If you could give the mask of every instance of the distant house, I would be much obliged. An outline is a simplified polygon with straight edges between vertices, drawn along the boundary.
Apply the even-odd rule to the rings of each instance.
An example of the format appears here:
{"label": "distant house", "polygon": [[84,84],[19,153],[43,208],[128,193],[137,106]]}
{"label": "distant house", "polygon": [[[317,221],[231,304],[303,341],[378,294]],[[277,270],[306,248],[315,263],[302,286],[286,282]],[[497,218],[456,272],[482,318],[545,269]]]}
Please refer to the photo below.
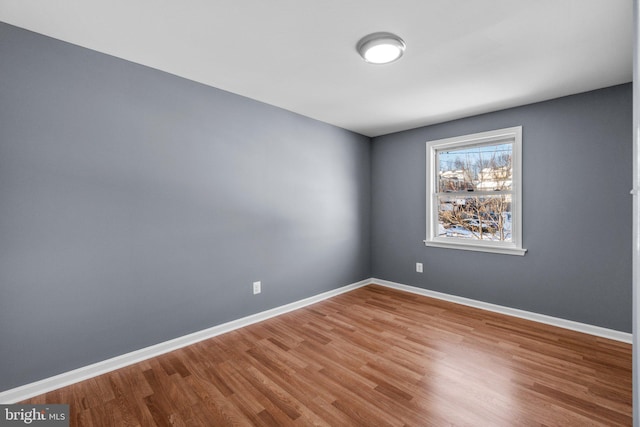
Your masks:
{"label": "distant house", "polygon": [[512,182],[511,178],[512,176],[512,168],[508,166],[502,166],[504,167],[483,168],[478,175],[478,179],[475,184],[476,189],[480,190],[491,191],[507,190],[511,188]]}

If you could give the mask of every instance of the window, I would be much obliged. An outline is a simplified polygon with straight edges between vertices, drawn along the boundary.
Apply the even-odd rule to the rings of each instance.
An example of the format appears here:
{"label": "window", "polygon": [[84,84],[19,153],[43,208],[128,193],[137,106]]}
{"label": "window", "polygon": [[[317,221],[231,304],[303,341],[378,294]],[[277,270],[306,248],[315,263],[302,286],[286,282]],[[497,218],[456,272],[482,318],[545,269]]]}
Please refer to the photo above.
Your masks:
{"label": "window", "polygon": [[522,126],[427,142],[427,232],[425,244],[430,246],[518,255],[524,255],[527,250],[522,248],[522,226],[521,191],[522,163],[521,154]]}

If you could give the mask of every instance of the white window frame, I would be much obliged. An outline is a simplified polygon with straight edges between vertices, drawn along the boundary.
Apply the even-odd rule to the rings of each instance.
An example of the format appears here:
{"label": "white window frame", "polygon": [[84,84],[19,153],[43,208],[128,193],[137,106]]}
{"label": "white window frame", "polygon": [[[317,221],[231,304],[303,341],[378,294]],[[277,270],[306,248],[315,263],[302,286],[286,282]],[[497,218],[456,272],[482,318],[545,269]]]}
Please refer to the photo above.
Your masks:
{"label": "white window frame", "polygon": [[[502,129],[426,142],[426,158],[427,162],[426,175],[426,238],[424,242],[426,246],[444,248],[476,251],[523,256],[527,250],[522,247],[522,126]],[[513,142],[512,157],[512,200],[511,204],[512,226],[512,234],[510,242],[475,240],[451,237],[438,237],[438,209],[437,176],[439,168],[437,164],[437,151],[447,149],[459,149],[484,144],[489,144],[494,141],[498,143],[507,140]],[[487,193],[478,192],[471,194],[480,195]]]}

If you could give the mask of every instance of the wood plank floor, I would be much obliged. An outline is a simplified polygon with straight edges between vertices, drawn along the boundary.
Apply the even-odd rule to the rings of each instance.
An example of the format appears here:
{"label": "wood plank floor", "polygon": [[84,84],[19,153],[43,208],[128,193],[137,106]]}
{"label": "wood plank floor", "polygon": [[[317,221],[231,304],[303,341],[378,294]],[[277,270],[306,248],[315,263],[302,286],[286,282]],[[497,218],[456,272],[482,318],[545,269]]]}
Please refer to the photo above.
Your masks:
{"label": "wood plank floor", "polygon": [[328,426],[552,426],[631,425],[632,378],[630,345],[377,286],[370,285],[308,307],[31,399],[25,403],[70,403],[72,426],[289,426],[323,425]]}

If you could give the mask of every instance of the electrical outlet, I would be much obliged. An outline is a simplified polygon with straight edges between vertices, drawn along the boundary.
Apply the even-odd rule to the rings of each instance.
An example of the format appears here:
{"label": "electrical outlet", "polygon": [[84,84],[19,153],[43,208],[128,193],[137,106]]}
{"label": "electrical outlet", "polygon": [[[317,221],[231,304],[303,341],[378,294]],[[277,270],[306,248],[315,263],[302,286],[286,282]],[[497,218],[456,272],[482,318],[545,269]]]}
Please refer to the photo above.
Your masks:
{"label": "electrical outlet", "polygon": [[423,273],[423,264],[421,263],[416,263],[416,272]]}
{"label": "electrical outlet", "polygon": [[257,282],[253,282],[253,295],[261,293],[261,281],[255,281]]}

